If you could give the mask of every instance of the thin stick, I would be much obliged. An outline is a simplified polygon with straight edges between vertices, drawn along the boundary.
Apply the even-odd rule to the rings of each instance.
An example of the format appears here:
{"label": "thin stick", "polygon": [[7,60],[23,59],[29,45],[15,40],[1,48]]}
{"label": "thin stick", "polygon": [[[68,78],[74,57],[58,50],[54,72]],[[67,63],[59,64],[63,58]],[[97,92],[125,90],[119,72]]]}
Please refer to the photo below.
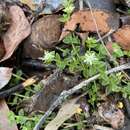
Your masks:
{"label": "thin stick", "polygon": [[[70,89],[67,91],[63,91],[57,99],[51,106],[47,111],[41,118],[34,128],[33,130],[39,130],[48,117],[50,116],[54,109],[58,106],[69,96],[73,94],[84,87],[85,86],[86,86],[90,83],[94,81],[100,77],[100,74],[98,74],[86,80],[82,81],[82,82],[71,89]],[[111,69],[107,71],[106,70],[106,74],[109,74],[124,70],[129,69],[130,69],[130,63],[126,63],[126,64],[121,65],[117,67]]]}
{"label": "thin stick", "polygon": [[6,90],[0,92],[0,99],[6,98],[8,96],[18,91],[19,92],[24,89],[28,86],[32,85],[41,79],[38,78],[40,77],[34,76],[26,80],[22,83],[17,85],[16,86]]}
{"label": "thin stick", "polygon": [[79,9],[82,10],[83,10],[83,0],[79,0]]}
{"label": "thin stick", "polygon": [[110,53],[107,49],[100,34],[99,32],[97,23],[94,15],[92,9],[92,7],[88,0],[87,1],[87,3],[91,13],[93,20],[93,21],[95,25],[98,36],[101,42],[105,49],[107,53],[111,60],[112,59],[114,62],[115,60],[114,61],[113,58]]}
{"label": "thin stick", "polygon": [[[89,9],[90,9],[93,20],[93,21],[95,25],[98,36],[102,44],[106,51],[108,56],[109,56],[110,60],[112,60],[117,67],[119,64],[111,54],[106,47],[102,38],[99,32],[98,27],[96,20],[96,19],[93,13],[91,3],[90,5],[89,0],[87,0],[87,2]],[[123,70],[122,72],[128,80],[129,78],[130,80],[130,78]]]}
{"label": "thin stick", "polygon": [[97,42],[99,42],[104,39],[108,37],[116,31],[117,30],[111,29],[108,33],[103,36],[102,35],[102,39],[98,38],[100,39],[97,39]]}

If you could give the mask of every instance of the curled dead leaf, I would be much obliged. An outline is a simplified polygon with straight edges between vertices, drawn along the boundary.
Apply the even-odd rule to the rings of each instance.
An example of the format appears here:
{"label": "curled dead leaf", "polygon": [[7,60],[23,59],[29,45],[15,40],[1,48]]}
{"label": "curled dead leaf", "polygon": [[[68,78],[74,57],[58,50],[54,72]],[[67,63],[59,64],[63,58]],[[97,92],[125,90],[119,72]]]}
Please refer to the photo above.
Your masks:
{"label": "curled dead leaf", "polygon": [[10,122],[8,117],[9,111],[9,109],[7,105],[5,100],[0,100],[0,130],[18,130],[17,127],[16,123],[14,122]]}
{"label": "curled dead leaf", "polygon": [[10,58],[14,51],[17,47],[31,32],[31,28],[29,23],[25,16],[23,11],[22,10],[19,6],[10,6],[9,9],[9,11],[12,22],[10,27],[3,37],[4,44],[6,52],[6,53],[0,62],[1,62],[9,58]]}
{"label": "curled dead leaf", "polygon": [[130,25],[126,25],[116,31],[113,35],[113,39],[114,37],[115,42],[119,43],[120,46],[125,50],[130,50],[130,36],[129,38],[130,34]]}
{"label": "curled dead leaf", "polygon": [[8,83],[11,78],[12,74],[12,68],[2,67],[0,67],[0,89],[1,89]]}
{"label": "curled dead leaf", "polygon": [[106,103],[103,103],[99,106],[98,111],[100,116],[109,124],[111,124],[111,125],[114,129],[118,129],[122,127],[123,127],[124,123],[124,119],[125,117],[123,113],[120,109],[116,108],[116,105],[108,102],[104,102]]}
{"label": "curled dead leaf", "polygon": [[61,40],[67,35],[71,32],[69,31],[74,31],[76,28],[78,24],[80,28],[83,31],[89,32],[93,32],[93,33],[97,32],[97,31],[94,20],[95,18],[96,22],[96,23],[98,27],[98,29],[101,35],[106,33],[110,31],[112,29],[117,29],[119,26],[119,18],[117,14],[113,13],[109,13],[104,11],[98,10],[93,10],[93,12],[94,18],[92,15],[91,11],[87,10],[81,10],[83,11],[78,11],[72,14],[71,18],[70,19],[65,25],[62,33],[60,37],[60,41]]}

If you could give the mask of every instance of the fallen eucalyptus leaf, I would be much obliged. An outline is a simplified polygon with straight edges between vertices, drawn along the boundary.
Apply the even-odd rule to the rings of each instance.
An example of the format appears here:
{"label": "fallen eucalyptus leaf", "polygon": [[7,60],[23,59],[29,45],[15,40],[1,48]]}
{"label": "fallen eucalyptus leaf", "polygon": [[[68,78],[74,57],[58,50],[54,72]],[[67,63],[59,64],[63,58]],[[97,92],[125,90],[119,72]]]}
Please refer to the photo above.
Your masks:
{"label": "fallen eucalyptus leaf", "polygon": [[102,35],[108,32],[112,29],[118,29],[119,25],[119,16],[115,13],[109,13],[104,11],[98,10],[93,10],[93,14],[92,16],[92,12],[88,10],[81,10],[83,11],[78,11],[72,14],[71,18],[70,19],[65,25],[63,29],[62,33],[60,37],[60,41],[61,40],[72,31],[74,31],[76,28],[78,24],[81,31],[89,32],[93,32],[93,33],[97,32],[97,29],[95,25],[94,19],[95,19],[98,29],[98,30],[100,33]]}
{"label": "fallen eucalyptus leaf", "polygon": [[1,89],[8,83],[11,78],[12,73],[12,69],[11,68],[1,67],[0,68],[0,89]]}
{"label": "fallen eucalyptus leaf", "polygon": [[16,123],[14,121],[13,123],[9,121],[8,115],[9,113],[9,109],[7,105],[5,100],[0,100],[0,130],[18,130]]}
{"label": "fallen eucalyptus leaf", "polygon": [[129,52],[130,48],[130,36],[129,38],[130,32],[130,25],[124,25],[123,27],[118,29],[113,35],[113,37],[116,43],[120,43],[119,44],[124,50],[128,50]]}
{"label": "fallen eucalyptus leaf", "polygon": [[6,52],[6,53],[0,62],[1,62],[11,57],[11,56],[20,43],[31,33],[31,27],[27,19],[24,14],[24,13],[20,7],[18,6],[11,6],[9,9],[9,11],[12,22],[9,29],[8,30],[3,37],[4,44]]}
{"label": "fallen eucalyptus leaf", "polygon": [[76,113],[76,111],[80,106],[80,104],[76,104],[76,103],[79,98],[75,98],[75,99],[70,100],[63,104],[56,117],[46,126],[45,130],[58,130],[58,129],[62,124]]}
{"label": "fallen eucalyptus leaf", "polygon": [[58,41],[60,37],[61,31],[61,24],[59,20],[59,16],[57,15],[47,15],[33,23],[32,28],[32,32],[28,39],[24,42],[24,54],[23,52],[24,57],[28,57],[31,58],[36,59],[43,56],[44,52],[45,49],[52,48],[57,44],[58,44]]}

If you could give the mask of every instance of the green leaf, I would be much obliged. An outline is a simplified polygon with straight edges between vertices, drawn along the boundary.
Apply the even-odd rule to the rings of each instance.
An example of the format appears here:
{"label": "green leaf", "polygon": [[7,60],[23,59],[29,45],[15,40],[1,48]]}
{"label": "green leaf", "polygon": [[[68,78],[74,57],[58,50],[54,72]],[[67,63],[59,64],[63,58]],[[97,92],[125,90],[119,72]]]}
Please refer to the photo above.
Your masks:
{"label": "green leaf", "polygon": [[42,59],[44,62],[45,63],[52,63],[50,62],[54,61],[55,55],[55,51],[49,52],[50,51],[45,51],[44,56]]}
{"label": "green leaf", "polygon": [[64,0],[63,3],[63,5],[64,9],[62,10],[64,13],[59,20],[62,22],[66,22],[70,19],[71,13],[72,13],[74,9],[74,5],[73,0]]}
{"label": "green leaf", "polygon": [[113,50],[113,56],[114,56],[118,58],[124,56],[124,55],[123,51],[122,51],[120,46],[116,43],[115,42],[112,46]]}
{"label": "green leaf", "polygon": [[76,36],[73,34],[74,35],[70,34],[64,38],[63,42],[66,44],[70,44],[71,45],[72,44],[79,45],[80,41],[77,36]]}
{"label": "green leaf", "polygon": [[66,60],[62,59],[61,58],[59,54],[57,53],[56,52],[55,60],[57,67],[62,70],[66,67],[67,63]]}
{"label": "green leaf", "polygon": [[86,40],[86,46],[89,48],[93,48],[97,47],[98,43],[97,43],[96,39],[95,39],[91,37],[87,37],[89,38]]}

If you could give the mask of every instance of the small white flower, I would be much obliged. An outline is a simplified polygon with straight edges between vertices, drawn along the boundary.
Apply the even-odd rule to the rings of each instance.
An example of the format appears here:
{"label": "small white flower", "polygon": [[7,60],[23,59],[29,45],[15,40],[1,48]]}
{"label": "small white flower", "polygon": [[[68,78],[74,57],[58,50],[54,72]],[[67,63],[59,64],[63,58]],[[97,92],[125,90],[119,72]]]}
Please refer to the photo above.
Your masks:
{"label": "small white flower", "polygon": [[45,61],[43,62],[50,62],[54,60],[55,56],[55,52],[54,51],[50,52],[49,51],[45,51],[44,55],[45,56],[41,59]]}
{"label": "small white flower", "polygon": [[85,57],[84,62],[90,65],[92,65],[95,61],[99,60],[98,59],[95,54],[94,52],[87,52],[86,54],[85,52]]}

